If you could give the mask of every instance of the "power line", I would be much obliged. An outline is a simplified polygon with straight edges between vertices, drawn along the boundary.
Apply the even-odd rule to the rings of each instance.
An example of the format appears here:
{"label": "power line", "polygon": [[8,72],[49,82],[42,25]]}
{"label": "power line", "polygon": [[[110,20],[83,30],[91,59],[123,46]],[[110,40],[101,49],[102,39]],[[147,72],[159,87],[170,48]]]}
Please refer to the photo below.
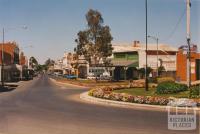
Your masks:
{"label": "power line", "polygon": [[172,38],[175,33],[183,18],[186,13],[186,8],[185,8],[182,13],[179,19],[178,18],[178,22],[176,24],[174,28],[167,38],[163,39],[162,41],[170,40]]}

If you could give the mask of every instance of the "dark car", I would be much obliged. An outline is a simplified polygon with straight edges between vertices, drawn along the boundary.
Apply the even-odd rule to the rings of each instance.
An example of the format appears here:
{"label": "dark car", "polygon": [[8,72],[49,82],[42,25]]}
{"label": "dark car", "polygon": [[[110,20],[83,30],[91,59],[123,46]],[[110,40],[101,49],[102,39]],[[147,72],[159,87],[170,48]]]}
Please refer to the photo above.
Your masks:
{"label": "dark car", "polygon": [[75,75],[63,75],[64,78],[71,79],[77,79],[77,76]]}

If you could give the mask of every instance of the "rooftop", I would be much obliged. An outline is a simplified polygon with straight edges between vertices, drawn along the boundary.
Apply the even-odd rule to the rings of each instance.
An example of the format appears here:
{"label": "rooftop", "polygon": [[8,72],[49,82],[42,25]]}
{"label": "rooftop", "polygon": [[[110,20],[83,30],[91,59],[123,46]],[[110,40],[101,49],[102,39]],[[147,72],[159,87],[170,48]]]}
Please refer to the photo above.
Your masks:
{"label": "rooftop", "polygon": [[[145,44],[137,43],[138,44],[132,43],[114,43],[113,46],[114,49],[113,52],[130,52],[139,51],[146,50],[146,46]],[[163,51],[170,51],[174,52],[178,51],[178,48],[173,47],[167,44],[158,44],[158,50]],[[157,44],[148,44],[148,50],[157,50]]]}

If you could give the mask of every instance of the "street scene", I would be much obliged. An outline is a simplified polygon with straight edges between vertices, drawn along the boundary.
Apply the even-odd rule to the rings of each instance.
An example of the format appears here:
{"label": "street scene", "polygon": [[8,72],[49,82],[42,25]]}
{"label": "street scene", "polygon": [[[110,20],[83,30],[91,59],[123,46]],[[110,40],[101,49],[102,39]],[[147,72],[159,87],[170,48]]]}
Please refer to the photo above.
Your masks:
{"label": "street scene", "polygon": [[153,134],[200,134],[200,128],[200,46],[200,13],[200,0],[129,0],[125,1],[119,0],[92,0],[46,0],[42,1],[38,0],[0,0],[0,35],[1,39],[0,44],[0,134]]}

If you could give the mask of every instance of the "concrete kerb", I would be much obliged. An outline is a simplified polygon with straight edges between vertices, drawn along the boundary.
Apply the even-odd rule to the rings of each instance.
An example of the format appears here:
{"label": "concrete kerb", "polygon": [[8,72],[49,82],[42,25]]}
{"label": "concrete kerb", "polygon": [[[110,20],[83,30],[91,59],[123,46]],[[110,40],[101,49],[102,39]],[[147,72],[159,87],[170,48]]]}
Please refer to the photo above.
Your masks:
{"label": "concrete kerb", "polygon": [[[123,107],[133,107],[131,108],[138,107],[149,108],[153,109],[152,108],[162,109],[166,109],[169,107],[167,106],[153,105],[143,104],[133,103],[127,102],[117,101],[109,100],[93,97],[88,95],[88,92],[83,92],[85,93],[80,94],[80,99],[93,103],[100,104],[109,105]],[[70,85],[84,88],[88,88],[90,87],[76,85],[76,84],[67,83],[59,82],[52,78],[50,78],[51,81],[57,84],[68,85]],[[178,107],[178,109],[183,109],[183,110],[186,108],[182,107]],[[199,111],[200,111],[200,108],[195,108]],[[188,109],[190,109],[189,107]]]}
{"label": "concrete kerb", "polygon": [[[83,100],[88,101],[94,103],[108,105],[123,107],[132,107],[132,108],[136,107],[147,108],[151,108],[166,109],[168,108],[168,106],[152,105],[144,104],[132,103],[128,102],[116,101],[103,99],[94,97],[88,95],[88,92],[83,92],[85,93],[80,94],[80,98]],[[178,109],[186,109],[183,107],[178,107]],[[200,108],[195,108],[199,111],[200,111]],[[190,109],[189,107],[188,109]]]}

